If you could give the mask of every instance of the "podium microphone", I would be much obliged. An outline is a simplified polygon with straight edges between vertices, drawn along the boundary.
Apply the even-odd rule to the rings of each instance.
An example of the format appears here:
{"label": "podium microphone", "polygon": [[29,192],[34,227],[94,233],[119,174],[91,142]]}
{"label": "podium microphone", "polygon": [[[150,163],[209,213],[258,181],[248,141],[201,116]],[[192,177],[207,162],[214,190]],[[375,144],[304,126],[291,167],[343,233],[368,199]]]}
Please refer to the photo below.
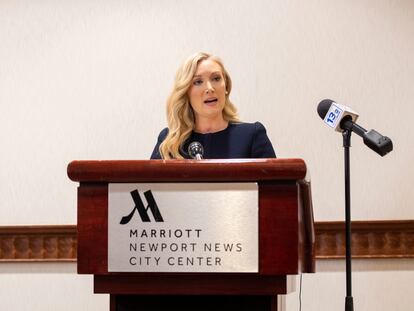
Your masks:
{"label": "podium microphone", "polygon": [[318,114],[325,121],[323,122],[340,133],[346,130],[353,132],[362,137],[365,145],[380,155],[383,156],[393,150],[393,145],[391,139],[383,135],[372,129],[369,132],[362,127],[355,123],[359,115],[348,107],[339,104],[329,99],[325,99],[320,102],[317,108]]}
{"label": "podium microphone", "polygon": [[202,160],[204,151],[203,147],[200,142],[195,141],[191,143],[188,148],[188,152],[191,157],[192,158],[198,160]]}

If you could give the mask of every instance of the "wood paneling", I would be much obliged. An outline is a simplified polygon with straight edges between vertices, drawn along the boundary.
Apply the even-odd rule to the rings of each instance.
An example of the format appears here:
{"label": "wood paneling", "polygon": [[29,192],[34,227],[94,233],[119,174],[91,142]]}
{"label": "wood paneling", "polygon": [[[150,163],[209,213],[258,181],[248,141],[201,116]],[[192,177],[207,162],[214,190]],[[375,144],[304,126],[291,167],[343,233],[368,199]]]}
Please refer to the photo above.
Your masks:
{"label": "wood paneling", "polygon": [[305,178],[306,172],[306,163],[301,159],[235,159],[221,160],[204,160],[200,161],[192,160],[162,160],[100,161],[74,161],[69,164],[67,170],[68,175],[71,180],[83,183],[88,182],[159,182],[162,180],[164,182],[207,182],[212,181],[216,182],[235,181],[297,180],[301,180]]}
{"label": "wood paneling", "polygon": [[[0,226],[0,261],[17,262],[56,261],[60,262],[76,261],[77,235],[75,225],[65,225],[63,226]],[[414,220],[394,220],[390,221],[353,221],[352,226],[353,257],[362,259],[379,258],[414,258]],[[316,240],[316,259],[343,259],[345,250],[344,227],[344,222],[315,222]]]}
{"label": "wood paneling", "polygon": [[94,293],[100,293],[123,294],[135,294],[138,292],[142,295],[161,295],[165,294],[172,295],[231,295],[273,295],[277,293],[289,293],[288,282],[286,276],[265,276],[242,274],[226,274],[224,278],[222,273],[203,274],[202,277],[196,277],[192,274],[174,273],[163,274],[155,273],[143,273],[138,275],[118,274],[114,277],[111,275],[94,275]]}
{"label": "wood paneling", "polygon": [[50,226],[4,226],[0,227],[0,262],[17,262],[21,261],[26,262],[51,261],[62,261],[60,262],[76,261],[77,238],[76,225],[65,226],[52,225]]}
{"label": "wood paneling", "polygon": [[299,260],[299,230],[298,226],[299,212],[298,204],[297,200],[298,196],[298,188],[295,182],[286,183],[259,183],[259,268],[260,275],[277,275],[296,274],[300,273]]}
{"label": "wood paneling", "polygon": [[89,256],[78,256],[78,273],[83,274],[92,272],[97,274],[102,273],[107,273],[108,267],[107,261],[108,255],[108,208],[108,184],[87,184],[78,188],[78,250],[78,254],[86,254]]}
{"label": "wood paneling", "polygon": [[[414,258],[414,220],[396,220],[394,221],[356,221],[352,222],[352,253],[354,258]],[[345,224],[342,222],[320,222],[316,224],[316,253],[318,259],[337,259],[344,258],[345,254]]]}

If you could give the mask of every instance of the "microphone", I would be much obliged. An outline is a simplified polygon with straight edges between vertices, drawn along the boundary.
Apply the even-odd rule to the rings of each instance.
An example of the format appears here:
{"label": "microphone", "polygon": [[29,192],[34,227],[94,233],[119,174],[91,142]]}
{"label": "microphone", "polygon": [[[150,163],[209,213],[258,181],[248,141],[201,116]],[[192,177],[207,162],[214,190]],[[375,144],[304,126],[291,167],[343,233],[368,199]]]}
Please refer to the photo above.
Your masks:
{"label": "microphone", "polygon": [[327,125],[339,132],[342,132],[346,130],[354,132],[358,135],[363,138],[364,144],[380,155],[383,156],[393,150],[393,145],[391,139],[383,135],[372,129],[369,132],[355,122],[359,115],[348,107],[339,104],[329,99],[325,99],[320,102],[317,108],[317,112]]}
{"label": "microphone", "polygon": [[319,115],[324,121],[327,125],[339,132],[343,132],[344,129],[342,129],[340,123],[342,119],[348,116],[351,118],[352,122],[356,122],[359,116],[359,114],[354,111],[350,108],[346,106],[340,105],[333,101],[329,99],[325,99],[320,102],[317,108],[317,111]]}
{"label": "microphone", "polygon": [[189,144],[188,151],[189,155],[194,159],[198,160],[202,160],[204,151],[203,147],[200,142],[195,141]]}

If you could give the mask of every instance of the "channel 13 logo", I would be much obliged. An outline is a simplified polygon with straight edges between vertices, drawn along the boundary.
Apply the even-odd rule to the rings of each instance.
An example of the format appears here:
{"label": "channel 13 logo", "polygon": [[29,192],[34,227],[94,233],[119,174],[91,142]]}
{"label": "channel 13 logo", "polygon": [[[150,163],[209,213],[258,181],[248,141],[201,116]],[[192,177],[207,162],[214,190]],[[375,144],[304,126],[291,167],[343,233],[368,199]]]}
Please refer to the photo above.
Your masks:
{"label": "channel 13 logo", "polygon": [[335,127],[343,112],[343,110],[338,107],[334,105],[332,105],[330,110],[328,112],[325,119],[325,123],[329,125],[331,127]]}

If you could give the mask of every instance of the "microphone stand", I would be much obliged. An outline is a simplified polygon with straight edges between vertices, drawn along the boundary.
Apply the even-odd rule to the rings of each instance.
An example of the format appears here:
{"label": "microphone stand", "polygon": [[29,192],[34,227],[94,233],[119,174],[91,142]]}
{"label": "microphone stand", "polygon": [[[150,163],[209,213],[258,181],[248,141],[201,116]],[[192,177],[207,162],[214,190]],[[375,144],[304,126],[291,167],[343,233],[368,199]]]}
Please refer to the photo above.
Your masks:
{"label": "microphone stand", "polygon": [[346,290],[345,307],[345,311],[353,311],[354,309],[353,305],[352,288],[352,272],[351,263],[352,259],[351,246],[351,218],[350,195],[350,157],[351,135],[352,131],[347,129],[343,131],[342,136],[343,134],[344,159],[345,169],[345,217],[346,245]]}

